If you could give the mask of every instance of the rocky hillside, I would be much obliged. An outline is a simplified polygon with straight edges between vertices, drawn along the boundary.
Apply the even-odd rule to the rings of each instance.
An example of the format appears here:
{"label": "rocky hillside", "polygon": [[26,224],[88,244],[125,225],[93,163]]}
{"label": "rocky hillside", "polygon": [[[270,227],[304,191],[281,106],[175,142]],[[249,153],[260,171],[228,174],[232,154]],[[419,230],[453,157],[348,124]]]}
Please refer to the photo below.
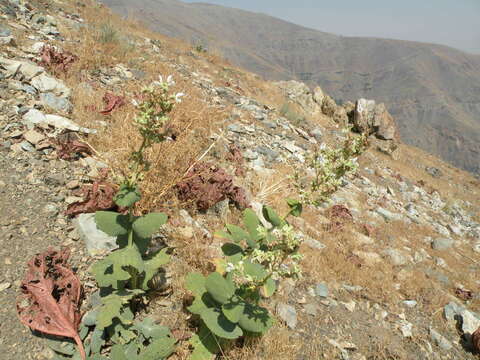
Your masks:
{"label": "rocky hillside", "polygon": [[361,97],[374,98],[385,103],[398,122],[399,129],[404,141],[428,151],[457,166],[472,172],[480,173],[480,87],[480,56],[469,54],[444,46],[404,41],[369,38],[344,37],[305,28],[261,14],[207,4],[188,4],[175,0],[102,0],[118,13],[137,18],[154,30],[164,34],[200,44],[212,51],[219,51],[234,63],[270,79],[281,80],[298,79],[313,87],[319,85],[338,101],[353,101]]}
{"label": "rocky hillside", "polygon": [[[89,0],[83,2],[0,0],[0,194],[0,359],[58,359],[51,348],[68,353],[62,359],[77,359],[68,354],[69,344],[48,341],[38,333],[29,330],[18,322],[15,306],[28,259],[52,246],[66,246],[72,254],[70,260],[85,289],[82,313],[93,314],[99,305],[100,293],[90,267],[116,247],[116,240],[96,228],[93,211],[113,208],[112,195],[117,190],[117,177],[128,170],[129,153],[142,142],[133,121],[142,89],[173,76],[172,89],[180,100],[172,114],[168,141],[156,145],[146,154],[153,166],[140,184],[143,197],[134,214],[160,210],[168,214],[168,221],[154,237],[152,249],[166,248],[172,259],[157,276],[156,291],[145,297],[135,319],[147,316],[157,323],[171,327],[176,349],[169,359],[186,359],[192,351],[188,341],[199,325],[186,309],[192,294],[184,288],[186,275],[193,270],[206,274],[218,268],[222,242],[215,233],[229,223],[240,224],[240,207],[249,206],[264,220],[260,206],[267,204],[286,213],[285,198],[299,198],[292,176],[296,171],[310,176],[309,161],[316,148],[343,148],[345,141],[358,135],[341,131],[346,123],[369,135],[370,147],[352,162],[359,164],[357,172],[341,179],[340,188],[321,206],[306,205],[302,216],[291,221],[300,240],[302,278],[279,281],[277,293],[265,305],[278,319],[266,335],[258,339],[237,341],[216,358],[221,359],[362,359],[478,359],[471,336],[480,326],[479,266],[480,256],[480,183],[473,176],[399,140],[396,122],[383,103],[363,98],[340,106],[319,87],[312,90],[298,81],[263,82],[258,76],[233,67],[215,55],[192,51],[191,45],[157,34],[112,15],[107,8]],[[103,359],[110,357],[108,343],[102,350]]]}

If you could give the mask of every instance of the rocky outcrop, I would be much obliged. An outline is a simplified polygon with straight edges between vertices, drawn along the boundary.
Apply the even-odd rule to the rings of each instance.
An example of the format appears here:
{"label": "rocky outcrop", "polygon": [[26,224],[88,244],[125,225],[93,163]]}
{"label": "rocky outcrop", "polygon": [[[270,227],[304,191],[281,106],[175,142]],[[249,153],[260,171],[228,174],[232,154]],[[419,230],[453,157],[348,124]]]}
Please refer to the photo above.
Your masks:
{"label": "rocky outcrop", "polygon": [[373,135],[382,140],[392,140],[396,139],[397,130],[395,122],[392,116],[388,112],[384,104],[376,104],[374,100],[361,99],[357,100],[353,117],[353,122],[354,130],[371,135]]}
{"label": "rocky outcrop", "polygon": [[320,106],[317,100],[316,102],[316,98],[323,100],[324,96],[320,88],[315,89],[314,95],[306,84],[293,80],[290,81],[285,81],[277,82],[276,84],[279,88],[283,90],[287,98],[291,100],[301,106],[304,111],[311,114],[318,114],[321,110],[321,103]]}

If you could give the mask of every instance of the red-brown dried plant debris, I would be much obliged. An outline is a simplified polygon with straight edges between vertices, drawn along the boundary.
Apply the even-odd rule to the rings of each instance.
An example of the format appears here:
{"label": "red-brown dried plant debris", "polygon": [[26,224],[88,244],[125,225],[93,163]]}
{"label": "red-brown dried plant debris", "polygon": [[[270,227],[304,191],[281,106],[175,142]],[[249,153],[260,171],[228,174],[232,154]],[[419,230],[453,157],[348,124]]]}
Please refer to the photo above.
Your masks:
{"label": "red-brown dried plant debris", "polygon": [[458,288],[457,289],[456,287],[455,292],[456,297],[464,301],[467,301],[472,299],[473,298],[473,294],[472,291],[464,289]]}
{"label": "red-brown dried plant debris", "polygon": [[219,202],[228,198],[230,201],[234,202],[239,209],[244,209],[248,207],[249,203],[244,189],[233,184],[233,178],[222,169],[214,164],[206,162],[199,162],[188,172],[183,180],[176,185],[177,196],[182,201],[186,202],[190,201],[194,202],[198,210],[205,211]]}
{"label": "red-brown dried plant debris", "polygon": [[245,176],[244,159],[240,149],[236,144],[231,144],[228,149],[228,153],[227,154],[226,159],[231,162],[235,165],[235,175],[238,176]]}
{"label": "red-brown dried plant debris", "polygon": [[86,144],[78,140],[72,140],[65,142],[57,142],[56,145],[57,156],[63,160],[70,160],[74,159],[81,154],[91,155],[92,151],[90,147]]}
{"label": "red-brown dried plant debris", "polygon": [[342,229],[345,223],[350,222],[354,219],[349,209],[346,206],[338,204],[340,205],[334,205],[327,210],[327,215],[331,222],[327,226],[327,231],[338,231]]}
{"label": "red-brown dried plant debris", "polygon": [[108,115],[112,113],[115,110],[119,108],[124,105],[125,105],[125,99],[123,96],[119,96],[109,92],[108,92],[104,94],[103,100],[105,104],[105,109],[99,112],[104,115]]}
{"label": "red-brown dried plant debris", "polygon": [[78,328],[82,317],[80,311],[82,292],[81,284],[68,263],[70,252],[66,247],[60,251],[50,248],[43,253],[38,254],[28,262],[28,269],[21,286],[21,294],[17,301],[17,311],[20,321],[25,325],[36,331],[51,335],[71,338],[76,342],[82,359],[86,359],[85,351],[78,333]]}
{"label": "red-brown dried plant debris", "polygon": [[90,213],[102,210],[115,210],[117,207],[113,199],[116,192],[115,186],[103,179],[98,179],[91,185],[85,185],[80,191],[79,195],[83,195],[84,200],[83,201],[70,204],[65,212],[66,216],[75,216],[84,213]]}
{"label": "red-brown dried plant debris", "polygon": [[68,52],[63,52],[58,50],[54,46],[46,45],[42,49],[40,64],[48,67],[56,71],[67,72],[71,65],[76,61],[77,61],[78,57]]}

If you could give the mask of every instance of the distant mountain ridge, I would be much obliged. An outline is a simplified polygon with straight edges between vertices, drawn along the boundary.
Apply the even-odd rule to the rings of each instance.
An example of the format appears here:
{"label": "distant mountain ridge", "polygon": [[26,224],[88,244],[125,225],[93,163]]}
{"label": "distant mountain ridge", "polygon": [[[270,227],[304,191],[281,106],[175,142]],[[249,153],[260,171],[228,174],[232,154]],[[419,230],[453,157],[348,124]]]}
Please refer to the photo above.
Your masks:
{"label": "distant mountain ridge", "polygon": [[288,79],[298,79],[312,86],[318,85],[336,99],[355,100],[361,97],[370,98],[386,103],[390,112],[396,119],[403,141],[433,153],[457,166],[480,174],[480,56],[466,53],[441,45],[396,40],[339,36],[310,29],[262,14],[203,3],[188,4],[175,0],[101,0],[119,14],[135,17],[145,23],[153,30],[171,36],[217,48],[233,63],[273,80]]}

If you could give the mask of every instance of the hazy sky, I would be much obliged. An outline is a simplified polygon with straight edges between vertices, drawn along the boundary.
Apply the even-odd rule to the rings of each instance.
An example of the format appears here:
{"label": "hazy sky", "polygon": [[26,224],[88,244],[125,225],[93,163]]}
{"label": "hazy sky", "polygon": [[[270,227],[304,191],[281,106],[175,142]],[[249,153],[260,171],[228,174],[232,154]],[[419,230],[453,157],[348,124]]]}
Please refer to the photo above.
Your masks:
{"label": "hazy sky", "polygon": [[[203,0],[205,2],[264,13],[312,28],[341,35],[379,37],[437,43],[451,46],[463,50],[480,54],[480,0],[327,0]],[[183,0],[187,2],[200,2],[192,0]]]}

